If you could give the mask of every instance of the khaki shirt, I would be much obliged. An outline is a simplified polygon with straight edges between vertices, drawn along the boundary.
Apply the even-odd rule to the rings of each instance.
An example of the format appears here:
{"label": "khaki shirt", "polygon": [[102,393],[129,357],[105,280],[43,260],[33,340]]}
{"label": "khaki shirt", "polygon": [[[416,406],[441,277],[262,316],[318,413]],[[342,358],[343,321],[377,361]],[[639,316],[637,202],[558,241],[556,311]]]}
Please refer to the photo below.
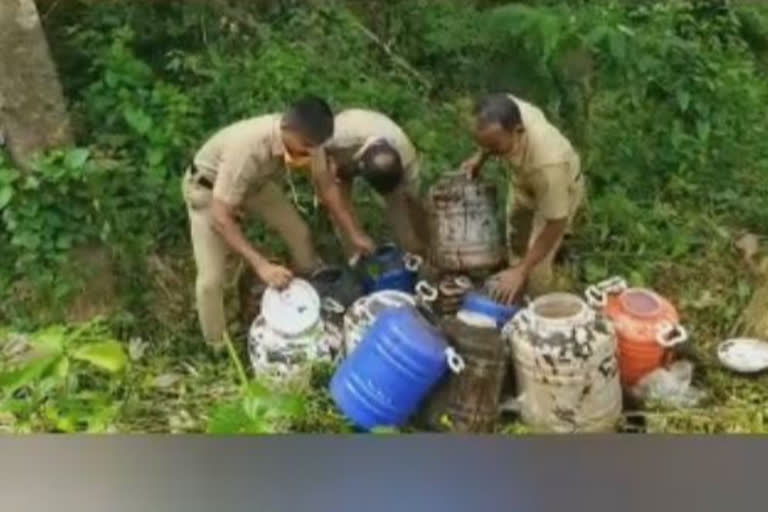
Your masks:
{"label": "khaki shirt", "polygon": [[395,122],[385,115],[374,111],[359,109],[350,109],[341,112],[335,116],[334,138],[327,144],[326,149],[341,167],[351,164],[362,147],[377,140],[384,139],[398,152],[405,170],[405,181],[408,186],[414,184],[418,177],[418,162],[416,149],[405,133]]}
{"label": "khaki shirt", "polygon": [[534,210],[544,219],[553,220],[571,217],[581,198],[583,184],[578,155],[570,143],[559,130],[548,121],[541,110],[533,105],[510,95],[520,109],[524,132],[521,151],[514,155],[506,157],[517,170],[512,181],[515,199],[520,206]]}
{"label": "khaki shirt", "polygon": [[213,197],[234,206],[242,204],[248,192],[262,184],[276,173],[284,170],[284,148],[280,131],[281,114],[269,114],[237,122],[222,129],[212,136],[195,155],[194,163],[198,170],[213,182]]}

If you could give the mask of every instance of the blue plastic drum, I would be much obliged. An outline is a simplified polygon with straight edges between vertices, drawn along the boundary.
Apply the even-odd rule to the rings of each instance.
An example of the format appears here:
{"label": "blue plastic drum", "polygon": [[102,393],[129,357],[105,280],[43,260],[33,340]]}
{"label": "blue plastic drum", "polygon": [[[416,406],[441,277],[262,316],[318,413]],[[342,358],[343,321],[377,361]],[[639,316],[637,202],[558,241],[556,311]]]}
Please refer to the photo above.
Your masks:
{"label": "blue plastic drum", "polygon": [[370,430],[376,427],[401,427],[405,424],[427,395],[449,369],[458,373],[463,367],[463,361],[449,346],[442,334],[409,305],[384,310],[368,330],[357,349],[339,366],[331,381],[330,388],[331,395],[339,408],[351,421],[364,430]]}
{"label": "blue plastic drum", "polygon": [[422,262],[420,257],[403,252],[394,245],[388,244],[378,248],[373,254],[359,262],[359,266],[364,292],[368,294],[378,291],[387,290],[397,290],[413,294],[418,278],[418,272]]}

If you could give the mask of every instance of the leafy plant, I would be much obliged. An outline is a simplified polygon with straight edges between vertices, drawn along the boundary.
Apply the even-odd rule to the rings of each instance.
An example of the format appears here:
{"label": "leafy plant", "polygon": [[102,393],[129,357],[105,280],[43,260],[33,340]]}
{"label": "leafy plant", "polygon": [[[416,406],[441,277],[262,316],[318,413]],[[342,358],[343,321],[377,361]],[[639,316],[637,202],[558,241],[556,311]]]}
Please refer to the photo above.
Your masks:
{"label": "leafy plant", "polygon": [[232,362],[236,369],[242,389],[239,397],[228,403],[216,406],[213,410],[208,428],[208,433],[219,434],[266,434],[284,432],[289,428],[294,421],[305,413],[305,400],[299,393],[283,392],[259,382],[249,380],[242,365],[230,338],[226,336],[225,342]]}
{"label": "leafy plant", "polygon": [[[422,187],[427,187],[474,149],[465,126],[471,96],[506,90],[537,103],[578,147],[589,186],[589,203],[569,243],[579,257],[574,269],[580,285],[618,273],[676,299],[686,320],[696,326],[696,343],[706,354],[730,329],[747,299],[751,275],[732,250],[731,238],[743,229],[760,234],[768,223],[768,124],[763,113],[767,98],[765,35],[768,10],[758,2],[742,2],[722,10],[702,1],[487,2],[407,0],[314,3],[128,2],[64,2],[44,20],[78,132],[78,147],[43,155],[32,174],[20,172],[0,155],[0,279],[0,318],[6,323],[36,325],[48,318],[46,307],[63,306],[90,266],[72,264],[71,250],[94,243],[107,248],[117,262],[120,298],[120,337],[139,335],[152,343],[156,363],[137,370],[151,374],[178,373],[189,364],[205,375],[205,391],[190,392],[200,380],[159,391],[138,390],[147,403],[126,405],[125,373],[110,374],[74,357],[72,347],[56,365],[45,362],[7,378],[31,381],[3,398],[0,423],[21,430],[103,429],[130,414],[130,428],[168,430],[171,414],[184,431],[199,429],[209,404],[231,399],[234,376],[201,350],[192,313],[182,322],[157,321],[167,293],[152,297],[147,290],[156,285],[146,255],[191,259],[179,179],[191,156],[209,134],[234,120],[282,109],[287,101],[308,91],[328,97],[334,108],[363,107],[384,111],[402,125],[422,154]],[[250,389],[240,372],[240,396],[221,413],[223,431],[350,431],[325,391],[328,382],[318,378],[299,412],[292,397]],[[734,431],[765,429],[758,406],[763,380],[748,386],[720,373],[711,361],[704,361],[700,377],[715,391],[715,411],[728,408],[727,422],[697,410],[692,417],[658,416],[659,430]],[[317,235],[332,231],[315,203],[307,179],[298,178],[295,197]],[[383,241],[382,217],[370,190],[361,186],[354,194],[365,224]],[[283,255],[284,246],[257,221],[248,226],[252,239]],[[176,281],[170,293],[190,294],[192,274],[180,272]],[[483,177],[504,186],[508,177],[501,165],[487,168]],[[331,234],[323,237],[329,259],[342,257]],[[751,397],[748,405],[730,398],[735,393]],[[55,376],[68,363],[69,380]]]}
{"label": "leafy plant", "polygon": [[295,419],[302,416],[305,410],[305,405],[303,397],[296,394],[282,393],[257,382],[251,382],[240,398],[233,402],[217,406],[212,414],[208,428],[208,433],[217,434],[270,434],[284,432],[288,430]]}
{"label": "leafy plant", "polygon": [[[10,423],[17,427],[38,421],[57,430],[68,432],[83,429],[94,431],[103,430],[118,410],[111,396],[128,363],[128,359],[122,344],[110,337],[101,324],[93,323],[74,328],[55,326],[29,335],[3,334],[0,349],[0,412],[10,417]],[[90,369],[96,369],[105,375],[92,375]]]}

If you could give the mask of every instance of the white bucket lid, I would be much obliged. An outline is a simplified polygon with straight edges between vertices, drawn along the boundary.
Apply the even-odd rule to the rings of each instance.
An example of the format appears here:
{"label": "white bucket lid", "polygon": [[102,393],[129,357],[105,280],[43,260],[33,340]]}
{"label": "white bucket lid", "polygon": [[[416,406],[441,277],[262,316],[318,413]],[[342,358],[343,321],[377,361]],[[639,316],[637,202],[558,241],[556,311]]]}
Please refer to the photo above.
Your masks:
{"label": "white bucket lid", "polygon": [[768,369],[768,342],[756,339],[748,338],[737,338],[723,341],[717,348],[717,354],[720,361],[725,367],[733,371],[741,373],[755,373]]}
{"label": "white bucket lid", "polygon": [[309,282],[296,278],[285,289],[281,290],[270,287],[265,291],[261,304],[261,311],[267,324],[276,331],[289,336],[297,335],[316,325],[320,318],[321,301],[318,294]]}

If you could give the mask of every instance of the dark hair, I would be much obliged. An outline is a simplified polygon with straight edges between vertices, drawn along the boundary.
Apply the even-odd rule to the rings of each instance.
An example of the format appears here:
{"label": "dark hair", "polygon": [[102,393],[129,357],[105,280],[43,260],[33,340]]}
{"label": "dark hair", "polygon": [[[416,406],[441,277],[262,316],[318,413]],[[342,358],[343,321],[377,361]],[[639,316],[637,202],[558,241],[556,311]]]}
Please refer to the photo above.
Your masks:
{"label": "dark hair", "polygon": [[375,190],[380,194],[385,195],[396,189],[403,179],[404,171],[402,161],[398,152],[388,143],[384,141],[374,143],[364,151],[359,163],[359,172],[363,179]]}
{"label": "dark hair", "polygon": [[334,118],[333,113],[328,103],[324,100],[316,96],[311,95],[307,95],[292,104],[284,115],[283,118],[284,127],[298,131],[303,136],[307,138],[313,144],[320,145],[333,136],[334,130]]}
{"label": "dark hair", "polygon": [[504,130],[512,132],[522,124],[522,119],[520,111],[516,103],[506,94],[493,94],[485,97],[476,103],[474,112],[479,126],[483,127],[499,123]]}

